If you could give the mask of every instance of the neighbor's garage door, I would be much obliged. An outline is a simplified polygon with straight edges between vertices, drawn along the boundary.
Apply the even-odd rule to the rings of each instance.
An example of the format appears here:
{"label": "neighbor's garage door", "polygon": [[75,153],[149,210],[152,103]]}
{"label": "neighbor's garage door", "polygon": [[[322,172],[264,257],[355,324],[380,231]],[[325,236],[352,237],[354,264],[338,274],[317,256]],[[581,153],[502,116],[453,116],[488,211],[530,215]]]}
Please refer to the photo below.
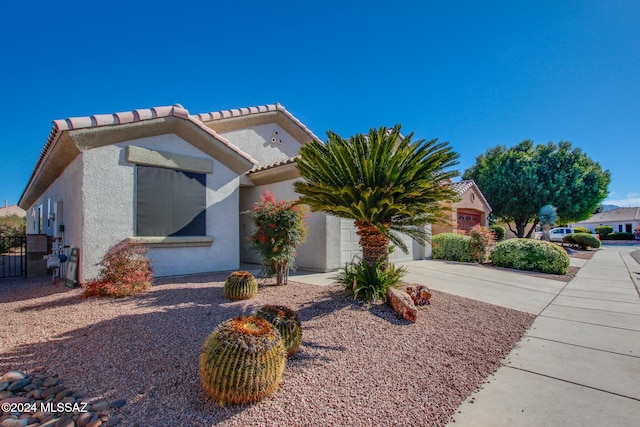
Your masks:
{"label": "neighbor's garage door", "polygon": [[475,212],[463,211],[458,211],[457,218],[457,229],[459,234],[467,234],[470,229],[476,225],[480,224],[480,214]]}

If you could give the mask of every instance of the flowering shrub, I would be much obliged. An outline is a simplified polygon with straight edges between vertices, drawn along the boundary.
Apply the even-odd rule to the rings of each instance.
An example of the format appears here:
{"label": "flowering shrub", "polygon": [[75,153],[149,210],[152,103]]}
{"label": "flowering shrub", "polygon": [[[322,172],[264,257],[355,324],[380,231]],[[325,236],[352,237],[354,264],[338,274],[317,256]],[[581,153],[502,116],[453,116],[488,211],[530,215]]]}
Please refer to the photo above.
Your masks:
{"label": "flowering shrub", "polygon": [[252,247],[259,252],[268,268],[269,274],[276,276],[277,285],[282,285],[287,283],[289,269],[295,268],[295,248],[304,241],[306,234],[304,223],[304,213],[301,207],[293,201],[276,201],[275,196],[266,190],[260,201],[253,205],[253,216],[255,227],[250,237]]}
{"label": "flowering shrub", "polygon": [[147,248],[139,244],[126,240],[111,247],[99,264],[102,268],[98,278],[90,281],[85,286],[82,296],[109,296],[118,298],[142,293],[151,287],[153,279],[149,258],[146,258]]}
{"label": "flowering shrub", "polygon": [[471,238],[470,245],[471,256],[479,263],[484,263],[488,257],[490,250],[495,242],[495,237],[493,231],[490,229],[477,224],[470,230],[468,235]]}
{"label": "flowering shrub", "polygon": [[640,225],[638,225],[634,230],[634,234],[635,234],[637,239],[640,239]]}

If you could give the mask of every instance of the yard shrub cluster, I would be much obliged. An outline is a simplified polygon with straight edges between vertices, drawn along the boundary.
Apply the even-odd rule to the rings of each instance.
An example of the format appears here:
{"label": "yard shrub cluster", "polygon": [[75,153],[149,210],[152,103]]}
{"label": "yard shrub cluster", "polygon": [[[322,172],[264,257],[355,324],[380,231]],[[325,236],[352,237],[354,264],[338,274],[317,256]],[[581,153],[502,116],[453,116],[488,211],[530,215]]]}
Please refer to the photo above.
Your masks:
{"label": "yard shrub cluster", "polygon": [[573,228],[575,233],[581,233],[592,234],[591,230],[585,227],[579,227],[579,226]]}
{"label": "yard shrub cluster", "polygon": [[150,289],[153,282],[153,276],[149,258],[146,256],[147,248],[137,243],[126,240],[111,247],[99,263],[102,267],[98,278],[87,283],[83,292],[84,297],[95,296],[106,296],[119,298],[142,293]]}
{"label": "yard shrub cluster", "polygon": [[613,233],[613,227],[606,225],[602,225],[600,226],[596,226],[595,229],[595,233],[599,235],[600,235],[601,239],[610,234]]}
{"label": "yard shrub cluster", "polygon": [[0,217],[0,254],[8,251],[20,243],[14,238],[26,235],[26,218],[15,215],[9,215],[4,217]]}
{"label": "yard shrub cluster", "polygon": [[479,263],[484,263],[489,257],[490,251],[495,242],[494,234],[491,230],[478,224],[469,231],[471,256]]}
{"label": "yard shrub cluster", "polygon": [[287,283],[289,270],[295,267],[295,250],[298,245],[303,242],[306,236],[304,221],[304,213],[301,206],[296,205],[294,201],[276,201],[275,196],[267,190],[261,197],[261,202],[254,203],[253,210],[253,216],[255,227],[250,238],[252,245],[261,255],[268,269],[268,274],[276,276],[277,285],[283,285]]}
{"label": "yard shrub cluster", "polygon": [[503,267],[529,271],[535,271],[554,274],[566,274],[569,264],[569,258],[567,254],[561,247],[549,242],[522,238],[510,239],[496,244],[493,249],[491,258],[493,265]]}
{"label": "yard shrub cluster", "polygon": [[504,240],[506,235],[506,231],[505,227],[498,225],[493,224],[489,227],[493,232],[495,237],[495,241],[498,242]]}
{"label": "yard shrub cluster", "polygon": [[622,232],[615,232],[601,237],[602,240],[634,240],[636,236],[632,233]]}
{"label": "yard shrub cluster", "polygon": [[468,236],[451,233],[441,233],[432,237],[432,258],[461,262],[474,262],[474,259],[471,253],[471,238]]}
{"label": "yard shrub cluster", "polygon": [[577,246],[583,249],[590,247],[596,249],[600,247],[600,240],[595,236],[591,234],[579,232],[580,233],[574,233],[567,235],[563,236],[562,241],[568,245]]}
{"label": "yard shrub cluster", "polygon": [[339,272],[332,279],[344,286],[345,291],[356,299],[369,303],[376,302],[380,300],[386,301],[387,297],[387,290],[391,287],[396,287],[407,272],[406,267],[398,267],[388,263],[382,259],[378,259],[371,265],[365,260],[361,260],[345,264]]}

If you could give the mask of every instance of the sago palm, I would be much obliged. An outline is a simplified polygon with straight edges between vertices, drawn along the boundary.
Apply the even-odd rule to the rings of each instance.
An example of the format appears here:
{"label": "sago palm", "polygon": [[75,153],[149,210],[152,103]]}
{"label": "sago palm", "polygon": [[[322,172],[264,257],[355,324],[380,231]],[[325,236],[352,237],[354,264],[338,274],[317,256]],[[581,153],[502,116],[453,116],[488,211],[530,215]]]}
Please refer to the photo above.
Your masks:
{"label": "sago palm", "polygon": [[299,203],[308,204],[313,211],[323,211],[338,217],[354,219],[364,258],[371,266],[377,259],[387,260],[389,241],[408,254],[408,249],[401,239],[400,233],[407,234],[421,244],[425,244],[427,236],[424,225],[445,220],[443,203],[456,200],[456,193],[446,185],[459,172],[449,169],[457,163],[458,156],[445,142],[439,143],[437,139],[412,141],[413,133],[403,137],[400,132],[400,124],[392,128],[371,129],[368,135],[358,134],[346,139],[331,131],[327,131],[328,139],[326,145],[315,141],[301,147],[297,167],[303,180],[295,182],[294,189],[301,195]]}

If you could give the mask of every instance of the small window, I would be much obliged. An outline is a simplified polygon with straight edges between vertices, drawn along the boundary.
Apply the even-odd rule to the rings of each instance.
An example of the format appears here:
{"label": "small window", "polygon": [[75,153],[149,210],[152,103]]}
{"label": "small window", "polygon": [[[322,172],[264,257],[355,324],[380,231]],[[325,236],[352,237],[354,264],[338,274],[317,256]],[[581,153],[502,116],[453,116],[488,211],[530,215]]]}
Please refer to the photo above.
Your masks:
{"label": "small window", "polygon": [[618,226],[618,232],[623,232],[623,225],[621,224],[619,225]]}
{"label": "small window", "polygon": [[206,232],[206,175],[202,173],[196,173],[156,167],[136,165],[136,236],[204,236]]}

